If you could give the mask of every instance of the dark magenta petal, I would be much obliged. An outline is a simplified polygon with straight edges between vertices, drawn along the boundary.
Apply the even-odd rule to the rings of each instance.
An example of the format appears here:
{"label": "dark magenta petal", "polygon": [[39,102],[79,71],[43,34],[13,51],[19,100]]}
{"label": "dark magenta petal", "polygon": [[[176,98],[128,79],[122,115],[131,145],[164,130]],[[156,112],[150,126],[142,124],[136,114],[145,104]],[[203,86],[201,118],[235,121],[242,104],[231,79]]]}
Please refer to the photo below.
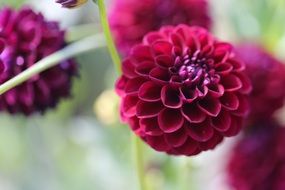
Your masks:
{"label": "dark magenta petal", "polygon": [[224,75],[228,74],[233,70],[233,66],[231,64],[227,63],[220,63],[219,65],[218,63],[215,67],[215,70],[217,74],[220,74]]}
{"label": "dark magenta petal", "polygon": [[159,40],[155,42],[152,45],[152,49],[155,53],[157,55],[169,55],[169,57],[172,53],[173,46],[170,42],[161,40]]}
{"label": "dark magenta petal", "polygon": [[229,55],[232,51],[232,45],[228,43],[223,43],[223,42],[221,43],[219,42],[215,44],[215,46],[213,56],[215,60],[215,62],[220,62],[224,63],[228,58]]}
{"label": "dark magenta petal", "polygon": [[147,82],[146,82],[140,87],[138,95],[140,99],[149,102],[155,102],[160,100],[161,98],[161,87],[154,83],[154,82],[149,81]]}
{"label": "dark magenta petal", "polygon": [[159,136],[148,136],[150,135],[146,136],[146,142],[154,149],[158,151],[165,151],[165,152],[169,150],[171,148],[165,140],[164,136],[163,135]]}
{"label": "dark magenta petal", "polygon": [[228,130],[230,128],[231,124],[231,115],[226,111],[221,111],[219,115],[217,117],[213,117],[211,118],[211,122],[213,126],[217,131],[224,132]]}
{"label": "dark magenta petal", "polygon": [[124,89],[125,89],[126,84],[128,80],[126,77],[122,76],[116,81],[115,87],[116,91],[119,96],[123,96],[125,93]]}
{"label": "dark magenta petal", "polygon": [[215,98],[221,97],[224,93],[224,87],[222,85],[218,84],[212,84],[208,85],[208,90],[210,95]]}
{"label": "dark magenta petal", "polygon": [[211,137],[208,141],[204,142],[200,142],[200,144],[199,144],[201,149],[204,150],[214,149],[216,146],[222,142],[223,138],[221,135],[216,132],[215,132],[212,137],[212,139]]}
{"label": "dark magenta petal", "polygon": [[136,45],[133,49],[132,47],[131,55],[135,60],[139,62],[149,60],[153,60],[153,59],[150,46],[146,45]]}
{"label": "dark magenta petal", "polygon": [[203,99],[198,102],[198,106],[202,111],[210,116],[216,117],[220,112],[221,110],[221,104],[219,100],[215,98],[207,97]]}
{"label": "dark magenta petal", "polygon": [[138,93],[139,89],[141,86],[145,81],[143,78],[136,77],[138,78],[134,78],[127,81],[125,88],[125,93],[128,94],[134,94]]}
{"label": "dark magenta petal", "polygon": [[245,96],[242,95],[238,95],[239,104],[238,109],[234,111],[234,114],[238,116],[246,116],[248,115],[250,110],[250,106],[248,100]]}
{"label": "dark magenta petal", "polygon": [[243,73],[236,73],[236,76],[238,76],[242,83],[242,87],[239,91],[239,92],[244,94],[248,94],[252,91],[252,87],[250,79]]}
{"label": "dark magenta petal", "polygon": [[222,79],[221,83],[222,83],[225,89],[225,91],[231,92],[232,91],[236,91],[242,88],[242,84],[241,80],[235,75],[231,74],[226,76],[225,76],[220,79]]}
{"label": "dark magenta petal", "polygon": [[180,88],[180,92],[181,96],[186,102],[190,103],[194,101],[198,96],[198,94],[196,90],[194,89],[184,88]]}
{"label": "dark magenta petal", "polygon": [[239,100],[237,96],[233,93],[232,93],[228,92],[230,93],[225,93],[220,99],[221,102],[223,107],[229,110],[236,110],[239,106]]}
{"label": "dark magenta petal", "polygon": [[203,122],[206,118],[206,114],[198,108],[196,104],[194,103],[187,103],[189,104],[184,104],[181,110],[181,113],[186,119],[187,120],[192,123],[199,123]]}
{"label": "dark magenta petal", "polygon": [[198,143],[192,139],[191,138],[187,138],[186,142],[181,146],[177,147],[176,146],[176,151],[180,153],[180,154],[189,155],[187,156],[194,155],[195,152],[196,154],[198,147]]}
{"label": "dark magenta petal", "polygon": [[135,115],[134,117],[128,118],[128,122],[130,127],[131,127],[132,130],[136,132],[136,131],[140,130],[140,127],[139,120]]}
{"label": "dark magenta petal", "polygon": [[148,118],[153,117],[158,115],[160,111],[164,108],[161,102],[145,102],[140,100],[137,104],[136,111],[137,117],[142,118]]}
{"label": "dark magenta petal", "polygon": [[208,44],[204,46],[201,52],[203,54],[201,55],[208,56],[209,56],[213,53],[214,49],[213,45],[211,44],[212,45]]}
{"label": "dark magenta petal", "polygon": [[168,68],[172,66],[173,66],[174,62],[174,61],[172,57],[168,55],[158,55],[160,56],[156,56],[155,60],[157,65],[164,68]]}
{"label": "dark magenta petal", "polygon": [[164,135],[165,139],[165,141],[170,145],[168,146],[174,147],[178,147],[184,144],[186,141],[188,137],[187,131],[186,131],[183,127],[178,130],[172,133],[167,133]]}
{"label": "dark magenta petal", "polygon": [[24,85],[19,86],[17,90],[18,90],[18,95],[19,93],[18,98],[19,102],[26,106],[32,106],[33,104],[34,98],[35,96],[34,91],[32,86],[26,84],[22,84]]}
{"label": "dark magenta petal", "polygon": [[165,84],[169,82],[170,78],[170,76],[167,70],[157,67],[153,69],[152,69],[150,73],[150,77],[152,80],[162,84]]}
{"label": "dark magenta petal", "polygon": [[0,39],[0,55],[2,53],[5,47],[5,43],[4,40]]}
{"label": "dark magenta petal", "polygon": [[180,108],[182,105],[182,101],[179,95],[179,90],[177,89],[175,89],[169,86],[164,86],[161,91],[161,99],[164,105],[169,108]]}
{"label": "dark magenta petal", "polygon": [[171,133],[175,131],[176,131],[181,128],[184,122],[184,121],[183,117],[178,109],[165,109],[161,111],[158,116],[158,122],[160,129],[166,133]]}
{"label": "dark magenta petal", "polygon": [[146,118],[140,119],[139,123],[141,128],[144,132],[146,135],[155,136],[159,136],[163,134],[163,132],[159,127],[157,120],[157,117],[152,117],[154,118]]}
{"label": "dark magenta petal", "polygon": [[143,62],[142,62],[138,65],[137,66],[135,69],[135,72],[139,75],[144,77],[148,77],[151,70],[155,67],[154,62],[150,61],[145,61]]}
{"label": "dark magenta petal", "polygon": [[213,128],[207,120],[204,121],[204,122],[196,124],[187,122],[185,122],[184,126],[187,130],[189,136],[195,140],[199,142],[205,142],[207,141],[213,136],[214,132]]}
{"label": "dark magenta petal", "polygon": [[143,38],[143,42],[149,45],[150,45],[156,41],[162,39],[164,39],[164,36],[156,32],[150,32]]}
{"label": "dark magenta petal", "polygon": [[171,33],[170,38],[171,41],[174,46],[182,48],[184,44],[183,41],[183,40],[180,35],[175,33]]}
{"label": "dark magenta petal", "polygon": [[130,59],[125,59],[127,60],[123,61],[122,66],[122,71],[127,78],[132,78],[137,77],[137,74],[135,72],[135,67],[131,61]]}
{"label": "dark magenta petal", "polygon": [[131,95],[127,95],[129,96],[124,97],[122,101],[122,111],[123,111],[125,116],[130,117],[135,116],[136,114],[136,107],[139,100],[137,96]]}
{"label": "dark magenta petal", "polygon": [[231,119],[231,125],[229,129],[227,131],[223,132],[224,136],[230,137],[233,136],[237,135],[241,129],[241,128],[243,125],[243,118],[232,116]]}
{"label": "dark magenta petal", "polygon": [[202,98],[206,96],[208,93],[208,87],[206,86],[202,86],[202,88],[196,87],[196,93],[198,97],[202,97]]}
{"label": "dark magenta petal", "polygon": [[233,71],[237,72],[238,73],[239,73],[244,70],[245,70],[245,65],[243,64],[244,63],[236,59],[229,59],[228,62],[229,63],[233,66]]}

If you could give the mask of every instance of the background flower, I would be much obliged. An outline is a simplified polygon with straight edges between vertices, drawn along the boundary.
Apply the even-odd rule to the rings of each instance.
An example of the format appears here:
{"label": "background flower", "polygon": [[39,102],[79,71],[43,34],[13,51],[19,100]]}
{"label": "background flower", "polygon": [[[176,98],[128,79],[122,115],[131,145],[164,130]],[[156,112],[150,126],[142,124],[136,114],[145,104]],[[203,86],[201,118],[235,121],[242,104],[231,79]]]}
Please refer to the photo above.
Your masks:
{"label": "background flower", "polygon": [[123,74],[117,83],[116,89],[122,98],[121,107],[121,118],[130,125],[131,129],[152,147],[156,150],[178,155],[193,155],[205,150],[214,148],[226,136],[234,136],[240,131],[244,118],[249,111],[248,107],[247,96],[251,89],[249,79],[243,74],[244,66],[233,53],[231,45],[217,40],[203,28],[184,25],[179,25],[175,27],[163,27],[158,31],[147,34],[142,43],[134,47],[130,54],[122,64]]}
{"label": "background flower", "polygon": [[285,152],[284,148],[285,142],[285,128],[281,127],[273,121],[268,121],[265,123],[260,123],[259,129],[241,138],[234,149],[232,150],[227,169],[228,175],[228,182],[234,189],[239,190],[267,190],[271,189],[278,190],[283,190],[285,187],[284,178],[285,180]]}
{"label": "background flower", "polygon": [[250,78],[253,86],[253,90],[250,96],[251,112],[249,119],[251,123],[259,122],[269,120],[272,116],[275,111],[280,108],[284,105],[285,91],[285,66],[280,61],[275,58],[261,46],[256,44],[248,44],[242,44],[237,47],[237,54],[242,58],[246,65],[246,72]]}
{"label": "background flower", "polygon": [[119,48],[123,54],[128,54],[128,53],[133,45],[140,43],[145,34],[152,31],[158,30],[161,26],[168,25],[175,25],[183,23],[183,24],[196,25],[208,28],[210,28],[211,22],[209,17],[208,6],[208,0],[146,0],[142,1],[132,0],[116,0],[112,3],[113,5],[109,17],[110,22],[117,44]]}
{"label": "background flower", "polygon": [[[0,12],[0,37],[4,42],[3,50],[0,56],[5,67],[5,71],[0,76],[0,83],[3,83],[31,66],[41,59],[62,48],[65,46],[64,34],[65,32],[59,28],[58,23],[46,21],[42,15],[35,12],[29,8],[23,8],[18,11],[8,8],[3,8]],[[68,60],[30,79],[26,82],[0,96],[0,109],[12,113],[22,113],[28,115],[34,112],[43,112],[48,108],[56,106],[59,100],[70,95],[71,81],[72,77],[77,73],[77,67],[73,60]]]}

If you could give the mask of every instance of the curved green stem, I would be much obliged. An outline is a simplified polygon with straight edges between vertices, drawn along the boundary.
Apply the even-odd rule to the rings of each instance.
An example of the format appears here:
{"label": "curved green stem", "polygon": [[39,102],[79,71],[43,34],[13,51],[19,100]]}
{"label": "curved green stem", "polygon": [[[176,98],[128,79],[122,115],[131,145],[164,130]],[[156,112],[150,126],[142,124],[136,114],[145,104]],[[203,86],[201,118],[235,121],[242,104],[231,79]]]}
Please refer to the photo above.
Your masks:
{"label": "curved green stem", "polygon": [[119,54],[117,50],[114,42],[112,36],[109,24],[107,17],[104,0],[94,0],[94,2],[98,4],[100,15],[101,22],[102,26],[106,39],[108,48],[112,58],[113,62],[114,63],[116,68],[119,73],[121,73],[121,60]]}
{"label": "curved green stem", "polygon": [[141,190],[145,190],[147,189],[146,184],[144,170],[146,169],[144,168],[143,153],[142,155],[143,151],[142,143],[141,141],[136,135],[132,134],[133,149],[134,155],[134,159],[136,167],[136,169],[139,185],[139,189]]}
{"label": "curved green stem", "polygon": [[[117,70],[120,75],[121,73],[121,62],[120,57],[117,50],[111,34],[110,27],[108,21],[105,7],[104,0],[92,0],[97,4],[98,4],[100,15],[102,27],[106,38],[108,48],[114,63],[115,67]],[[145,176],[144,172],[143,151],[141,145],[140,139],[136,136],[132,134],[132,141],[134,148],[133,154],[134,156],[138,180],[139,182],[140,190],[146,190]]]}
{"label": "curved green stem", "polygon": [[24,82],[33,76],[54,66],[58,64],[62,61],[73,57],[80,54],[93,50],[97,48],[104,47],[106,42],[105,41],[102,34],[99,34],[92,36],[71,44],[60,50],[46,57],[33,65],[13,78],[0,85],[0,95],[6,92],[16,86]]}

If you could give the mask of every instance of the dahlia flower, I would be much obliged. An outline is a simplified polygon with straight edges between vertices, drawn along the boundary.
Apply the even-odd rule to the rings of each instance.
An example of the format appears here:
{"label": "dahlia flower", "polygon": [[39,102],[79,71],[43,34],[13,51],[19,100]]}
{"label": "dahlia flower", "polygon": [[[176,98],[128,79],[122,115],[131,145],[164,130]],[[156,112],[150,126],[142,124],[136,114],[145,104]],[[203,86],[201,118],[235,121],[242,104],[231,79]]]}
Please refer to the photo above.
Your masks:
{"label": "dahlia flower", "polygon": [[186,25],[179,25],[175,27],[162,27],[159,31],[148,33],[144,38],[142,43],[135,46],[129,55],[122,63],[122,75],[116,84],[116,89],[121,98],[121,119],[128,123],[133,131],[155,150],[177,155],[193,155],[205,150],[214,148],[223,138],[236,135],[241,129],[244,117],[249,113],[247,95],[251,89],[251,84],[243,71],[245,67],[234,54],[230,44],[219,41],[204,29],[199,27],[190,27]]}
{"label": "dahlia flower", "polygon": [[267,124],[263,122],[259,128],[252,133],[248,134],[241,139],[233,150],[230,157],[227,168],[228,178],[228,182],[234,189],[239,190],[285,190],[285,148],[284,150],[285,142],[285,128],[281,127],[275,123],[267,123]]}
{"label": "dahlia flower", "polygon": [[56,0],[56,3],[58,3],[62,5],[63,7],[68,8],[73,8],[78,7],[86,3],[88,0]]}
{"label": "dahlia flower", "polygon": [[[21,72],[35,64],[36,62],[62,48],[65,46],[64,35],[64,31],[60,30],[58,24],[55,22],[49,22],[45,20],[43,16],[28,8],[23,8],[18,11],[13,10],[10,8],[4,8],[0,10],[0,38],[3,43],[1,43],[0,48],[2,51],[0,58],[5,67],[4,71],[0,75],[0,84],[12,78]],[[73,60],[67,60],[49,69],[44,72],[33,77],[24,83],[9,91],[0,96],[0,110],[7,111],[11,113],[22,113],[28,115],[34,112],[44,112],[47,108],[55,106],[61,98],[66,97],[70,95],[71,79],[77,72],[77,67]]]}
{"label": "dahlia flower", "polygon": [[246,64],[246,72],[250,78],[251,82],[252,82],[253,90],[250,96],[251,112],[249,118],[250,122],[254,122],[262,120],[268,120],[276,110],[282,107],[284,103],[285,93],[285,66],[259,45],[251,44],[243,44],[237,47],[237,53]]}
{"label": "dahlia flower", "polygon": [[206,28],[210,28],[211,22],[210,18],[208,14],[208,0],[145,0],[141,1],[133,0],[115,0],[109,16],[110,23],[115,39],[121,53],[127,54],[133,45],[140,43],[146,33],[157,30],[162,26],[167,25],[171,25],[184,24],[201,26]]}

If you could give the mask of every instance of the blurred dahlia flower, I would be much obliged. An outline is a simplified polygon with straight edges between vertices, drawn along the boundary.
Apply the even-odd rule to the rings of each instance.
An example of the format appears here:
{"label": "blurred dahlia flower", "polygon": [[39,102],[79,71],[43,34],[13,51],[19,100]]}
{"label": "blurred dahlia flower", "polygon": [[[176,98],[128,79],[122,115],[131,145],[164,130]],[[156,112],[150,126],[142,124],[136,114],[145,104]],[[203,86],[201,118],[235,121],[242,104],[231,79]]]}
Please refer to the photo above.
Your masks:
{"label": "blurred dahlia flower", "polygon": [[56,3],[58,3],[62,5],[62,7],[69,8],[74,8],[82,5],[86,3],[88,0],[56,0]]}
{"label": "blurred dahlia flower", "polygon": [[127,54],[133,45],[140,43],[145,34],[152,31],[158,30],[162,26],[167,25],[171,25],[184,24],[201,26],[209,29],[211,24],[210,18],[208,14],[208,4],[207,0],[145,0],[141,1],[135,0],[115,0],[113,7],[110,12],[109,18],[111,27],[117,44],[120,50],[123,54]]}
{"label": "blurred dahlia flower", "polygon": [[[64,35],[64,31],[60,30],[57,23],[45,21],[44,17],[40,14],[36,13],[32,10],[28,8],[23,8],[18,11],[13,10],[10,8],[4,8],[0,10],[0,40],[3,42],[0,49],[0,59],[6,69],[0,74],[0,84],[12,78],[21,72],[35,64],[36,62],[62,48],[65,46]],[[77,67],[73,60],[67,60],[49,69],[44,72],[33,77],[24,83],[12,89],[0,96],[0,110],[4,110],[13,113],[21,113],[28,115],[34,112],[44,112],[47,108],[55,106],[61,98],[66,97],[70,95],[71,79],[77,72]]]}
{"label": "blurred dahlia flower", "polygon": [[162,27],[159,31],[148,33],[141,44],[136,45],[122,64],[122,75],[116,84],[117,93],[121,96],[121,118],[130,125],[131,129],[155,150],[177,155],[193,155],[205,150],[214,148],[223,138],[236,135],[241,129],[244,117],[249,113],[247,95],[252,88],[248,78],[243,74],[244,66],[235,55],[230,44],[219,41],[204,29],[199,27],[190,27],[186,25],[179,25],[175,27]]}
{"label": "blurred dahlia flower", "polygon": [[285,66],[259,45],[251,44],[243,44],[237,47],[237,53],[246,64],[246,72],[250,78],[253,86],[253,90],[250,96],[251,112],[249,120],[254,123],[261,120],[268,120],[276,110],[282,107],[284,103],[285,93]]}
{"label": "blurred dahlia flower", "polygon": [[227,167],[228,179],[228,183],[236,190],[285,190],[285,148],[284,150],[285,142],[285,128],[281,127],[277,124],[273,122],[269,123],[262,122],[261,126],[257,127],[258,129],[239,140],[236,146],[233,150],[231,154],[229,162]]}

